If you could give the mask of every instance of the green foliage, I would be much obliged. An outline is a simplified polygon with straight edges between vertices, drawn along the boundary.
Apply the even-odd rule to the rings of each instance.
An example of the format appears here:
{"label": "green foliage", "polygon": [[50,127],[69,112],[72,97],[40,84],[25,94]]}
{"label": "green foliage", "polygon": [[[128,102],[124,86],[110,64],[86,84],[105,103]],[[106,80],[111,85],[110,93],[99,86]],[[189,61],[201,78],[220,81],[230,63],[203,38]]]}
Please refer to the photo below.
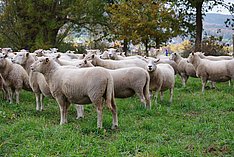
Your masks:
{"label": "green foliage", "polygon": [[[234,15],[234,10],[233,8],[234,4],[229,2],[229,3],[224,2],[224,0],[170,0],[171,3],[174,4],[176,11],[179,15],[183,15],[185,17],[181,24],[182,24],[187,32],[188,32],[187,35],[191,35],[191,37],[195,37],[195,51],[201,51],[202,39],[203,24],[202,23],[203,17],[208,11],[212,9],[216,6],[223,7],[229,10],[230,14]],[[234,20],[228,19],[225,23],[227,27],[231,26],[231,28],[234,24]]]}
{"label": "green foliage", "polygon": [[228,51],[227,51],[224,49],[225,45],[223,45],[221,41],[222,41],[222,37],[221,36],[217,37],[213,36],[209,36],[211,37],[208,37],[204,39],[203,38],[202,45],[202,51],[205,52],[205,55],[210,55],[217,56],[224,55],[228,55]]}
{"label": "green foliage", "polygon": [[112,33],[117,35],[120,40],[132,41],[133,43],[137,43],[142,42],[148,44],[150,40],[154,40],[157,46],[164,42],[173,37],[174,37],[183,32],[180,28],[180,23],[182,18],[178,17],[172,8],[164,2],[159,1],[155,2],[148,0],[130,0],[128,1],[122,1],[116,4],[112,4],[107,7],[108,12],[110,16],[111,24],[111,29]]}
{"label": "green foliage", "polygon": [[65,52],[69,50],[74,51],[76,51],[76,48],[73,43],[68,43],[62,42],[58,47],[58,48],[60,52]]}
{"label": "green foliage", "polygon": [[105,23],[103,16],[104,8],[104,4],[99,0],[92,0],[88,1],[84,0],[67,0],[63,1],[45,0],[36,1],[32,0],[27,0],[23,1],[13,0],[8,1],[4,0],[3,14],[0,15],[0,26],[1,28],[0,33],[9,44],[9,46],[17,49],[28,48],[26,49],[34,50],[40,48],[46,48],[58,46],[67,35],[73,30],[78,30],[79,28],[86,27],[91,24],[95,25],[99,23]]}
{"label": "green foliage", "polygon": [[104,129],[100,130],[96,129],[96,111],[94,107],[90,105],[85,106],[85,119],[75,120],[76,111],[73,106],[69,109],[68,124],[61,126],[59,124],[59,109],[54,100],[46,99],[45,104],[45,111],[41,112],[36,112],[35,107],[35,99],[33,94],[28,92],[21,93],[21,102],[19,105],[7,103],[0,99],[0,156],[208,156],[212,157],[217,156],[234,156],[234,131],[233,120],[234,122],[233,84],[230,88],[227,83],[217,83],[217,89],[207,89],[203,95],[201,92],[201,82],[199,79],[189,78],[186,89],[182,87],[181,80],[177,77],[173,103],[169,112],[168,108],[169,92],[165,93],[164,101],[159,101],[158,109],[153,105],[151,110],[147,110],[141,105],[140,101],[136,96],[128,99],[117,99],[119,123],[119,129],[114,131],[110,129],[112,120],[110,111],[104,108],[103,123]]}

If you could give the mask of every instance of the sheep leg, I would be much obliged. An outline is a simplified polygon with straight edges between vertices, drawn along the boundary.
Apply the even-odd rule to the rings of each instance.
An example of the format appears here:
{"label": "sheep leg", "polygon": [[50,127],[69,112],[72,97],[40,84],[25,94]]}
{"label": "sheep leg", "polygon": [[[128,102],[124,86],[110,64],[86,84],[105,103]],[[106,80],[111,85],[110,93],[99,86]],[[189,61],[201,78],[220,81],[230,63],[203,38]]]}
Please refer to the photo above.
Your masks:
{"label": "sheep leg", "polygon": [[40,94],[39,93],[35,93],[36,101],[36,111],[39,111],[40,109],[40,104],[39,100]]}
{"label": "sheep leg", "polygon": [[60,121],[60,125],[67,123],[67,114],[68,108],[70,105],[67,101],[62,99],[63,98],[56,97],[56,100],[59,105],[60,109],[60,118],[61,116]]}
{"label": "sheep leg", "polygon": [[163,91],[160,91],[160,100],[163,101],[164,94]]}
{"label": "sheep leg", "polygon": [[151,109],[151,104],[150,95],[148,94],[145,95],[146,105],[147,109]]}
{"label": "sheep leg", "polygon": [[184,88],[186,85],[187,80],[188,78],[185,74],[181,74],[182,84]]}
{"label": "sheep leg", "polygon": [[13,93],[12,95],[12,89],[11,88],[7,88],[7,93],[10,104],[13,103],[13,99],[12,97]]}
{"label": "sheep leg", "polygon": [[17,89],[16,88],[15,93],[16,104],[19,104],[19,89]]}
{"label": "sheep leg", "polygon": [[159,90],[156,90],[155,93],[155,103],[157,109],[157,101]]}
{"label": "sheep leg", "polygon": [[96,104],[95,102],[97,114],[97,128],[101,129],[102,127],[102,112],[103,108],[102,103],[102,99],[99,100],[99,102],[98,100]]}
{"label": "sheep leg", "polygon": [[217,88],[215,86],[215,84],[216,82],[211,81],[212,90],[213,89]]}
{"label": "sheep leg", "polygon": [[82,105],[75,104],[76,109],[77,113],[77,115],[76,119],[84,118],[84,106]]}
{"label": "sheep leg", "polygon": [[143,92],[136,92],[138,96],[139,97],[141,102],[144,106],[146,109],[147,104],[146,103],[145,96],[144,98]]}
{"label": "sheep leg", "polygon": [[231,85],[231,80],[229,80],[228,82],[229,84],[229,88]]}
{"label": "sheep leg", "polygon": [[206,84],[207,80],[204,78],[202,78],[202,92],[204,95],[204,91]]}
{"label": "sheep leg", "polygon": [[40,110],[43,111],[44,110],[44,106],[43,102],[44,98],[44,96],[41,92],[40,97]]}
{"label": "sheep leg", "polygon": [[[170,105],[172,103],[173,95],[173,90],[174,92],[173,88],[170,88]],[[169,107],[170,107],[170,106],[169,105]]]}
{"label": "sheep leg", "polygon": [[118,123],[117,110],[115,101],[114,96],[114,94],[111,101],[112,110],[111,108],[112,116],[112,120],[113,118],[112,123],[112,129],[116,129],[118,127]]}

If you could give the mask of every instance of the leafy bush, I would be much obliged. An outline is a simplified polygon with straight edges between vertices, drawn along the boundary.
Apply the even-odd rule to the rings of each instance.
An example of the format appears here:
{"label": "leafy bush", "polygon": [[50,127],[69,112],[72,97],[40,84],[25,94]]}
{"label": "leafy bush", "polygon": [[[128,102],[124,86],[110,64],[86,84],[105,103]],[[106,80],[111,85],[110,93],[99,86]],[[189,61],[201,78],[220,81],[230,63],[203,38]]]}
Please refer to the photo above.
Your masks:
{"label": "leafy bush", "polygon": [[206,56],[207,55],[217,56],[224,55],[228,55],[228,51],[225,51],[224,46],[225,48],[225,44],[222,43],[222,38],[221,36],[217,37],[213,36],[210,36],[210,37],[203,39],[202,44],[202,52],[204,52]]}

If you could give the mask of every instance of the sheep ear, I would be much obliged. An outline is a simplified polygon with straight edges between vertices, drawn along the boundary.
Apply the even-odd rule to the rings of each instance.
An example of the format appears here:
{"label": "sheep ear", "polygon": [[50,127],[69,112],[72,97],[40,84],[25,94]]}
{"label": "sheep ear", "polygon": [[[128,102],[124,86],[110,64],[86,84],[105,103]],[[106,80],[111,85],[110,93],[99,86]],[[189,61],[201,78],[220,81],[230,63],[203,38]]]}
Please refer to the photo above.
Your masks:
{"label": "sheep ear", "polygon": [[5,58],[7,58],[8,57],[7,53],[4,57]]}
{"label": "sheep ear", "polygon": [[85,57],[85,55],[87,54],[83,53],[83,57]]}
{"label": "sheep ear", "polygon": [[192,52],[192,55],[194,55],[194,52]]}
{"label": "sheep ear", "polygon": [[174,53],[175,57],[177,54],[178,53]]}
{"label": "sheep ear", "polygon": [[160,58],[156,60],[156,63],[160,61]]}
{"label": "sheep ear", "polygon": [[47,64],[49,62],[49,58],[46,58],[45,61]]}
{"label": "sheep ear", "polygon": [[27,52],[26,55],[26,57],[29,57],[29,52]]}
{"label": "sheep ear", "polygon": [[96,56],[93,54],[92,57],[92,59]]}
{"label": "sheep ear", "polygon": [[84,63],[87,64],[87,60],[84,60]]}

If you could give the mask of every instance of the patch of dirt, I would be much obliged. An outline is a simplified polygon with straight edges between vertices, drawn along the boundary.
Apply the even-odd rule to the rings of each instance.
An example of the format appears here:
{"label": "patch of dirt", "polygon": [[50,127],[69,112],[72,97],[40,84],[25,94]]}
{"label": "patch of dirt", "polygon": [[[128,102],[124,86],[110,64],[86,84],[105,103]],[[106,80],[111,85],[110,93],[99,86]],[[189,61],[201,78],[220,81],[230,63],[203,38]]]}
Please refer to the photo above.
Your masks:
{"label": "patch of dirt", "polygon": [[199,115],[201,113],[197,112],[192,112],[194,111],[190,112],[189,112],[184,115],[184,116],[191,117],[195,117]]}
{"label": "patch of dirt", "polygon": [[212,145],[207,148],[205,148],[204,153],[208,154],[209,152],[209,154],[220,155],[226,154],[230,152],[230,150],[227,145],[221,146],[223,147],[219,147],[216,145]]}

